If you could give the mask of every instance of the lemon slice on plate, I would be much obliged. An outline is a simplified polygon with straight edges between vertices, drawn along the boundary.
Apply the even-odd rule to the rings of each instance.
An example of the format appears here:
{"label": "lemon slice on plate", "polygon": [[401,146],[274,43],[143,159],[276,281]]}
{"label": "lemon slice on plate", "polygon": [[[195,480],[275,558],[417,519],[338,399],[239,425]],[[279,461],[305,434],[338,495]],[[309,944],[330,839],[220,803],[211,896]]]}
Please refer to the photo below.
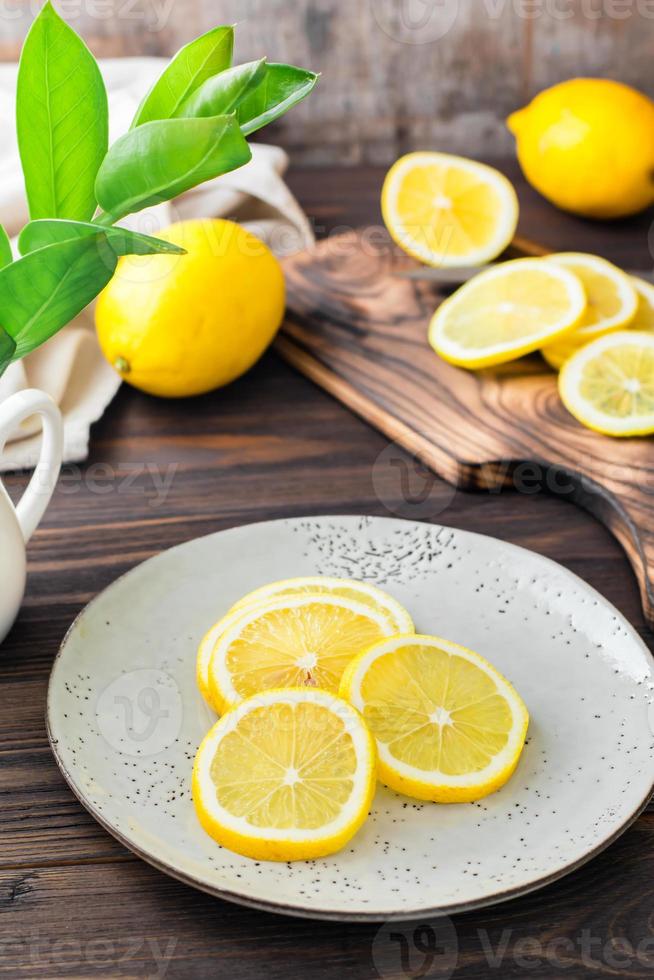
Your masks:
{"label": "lemon slice on plate", "polygon": [[411,256],[434,266],[457,266],[483,264],[496,257],[512,240],[517,225],[519,209],[516,193],[510,182],[497,170],[468,159],[436,152],[418,152],[401,157],[388,172],[382,191],[382,210],[385,223],[394,241]]}
{"label": "lemon slice on plate", "polygon": [[195,759],[192,784],[196,813],[205,831],[222,845],[242,855],[259,860],[286,861],[317,858],[339,851],[354,835],[368,816],[376,785],[376,755],[374,741],[357,712],[342,699],[321,690],[289,689],[266,692],[243,702],[217,722],[202,742]]}
{"label": "lemon slice on plate", "polygon": [[529,720],[526,706],[509,682],[483,658],[467,649],[437,637],[416,635],[395,637],[378,643],[355,659],[346,669],[341,684],[341,693],[362,715],[376,739],[379,756],[379,777],[389,788],[416,798],[446,803],[475,801],[500,788],[514,772],[524,744]]}
{"label": "lemon slice on plate", "polygon": [[251,607],[278,595],[300,594],[309,592],[330,595],[342,595],[369,606],[383,615],[396,633],[414,633],[414,625],[408,612],[398,601],[380,589],[368,583],[328,576],[306,576],[277,581],[263,586],[249,593],[232,606],[228,613],[205,634],[198,648],[196,671],[197,685],[205,698],[211,705],[211,697],[209,685],[209,667],[213,650],[219,637],[235,614],[239,614],[247,607]]}
{"label": "lemon slice on plate", "polygon": [[383,614],[397,633],[414,632],[414,627],[410,615],[400,603],[384,591],[368,583],[355,580],[320,575],[300,577],[277,581],[263,586],[247,594],[232,607],[232,612],[278,595],[310,593],[345,596],[369,606]]}
{"label": "lemon slice on plate", "polygon": [[441,304],[432,319],[429,331],[429,341],[435,352],[452,364],[474,369],[509,361],[544,346],[544,342],[553,340],[571,331],[581,321],[586,305],[584,289],[577,277],[565,268],[541,259],[526,258],[501,263],[477,275]]}
{"label": "lemon slice on plate", "polygon": [[609,334],[583,347],[565,363],[559,376],[559,390],[562,401],[570,413],[585,426],[605,434],[615,436],[634,436],[654,433],[654,333],[640,331],[626,330]]}
{"label": "lemon slice on plate", "polygon": [[587,297],[587,308],[578,327],[561,341],[545,346],[542,353],[549,364],[557,369],[581,346],[609,332],[630,326],[637,312],[639,301],[635,284],[629,276],[617,267],[601,257],[585,253],[555,253],[546,259],[573,272],[583,284]]}
{"label": "lemon slice on plate", "polygon": [[205,700],[217,712],[219,707],[213,704],[209,681],[209,668],[215,644],[227,625],[234,619],[234,615],[231,611],[220,619],[203,637],[199,645],[196,660],[196,683]]}
{"label": "lemon slice on plate", "polygon": [[396,631],[383,612],[344,596],[307,593],[298,595],[281,595],[255,606],[246,607],[240,615],[234,615],[215,643],[209,667],[209,690],[211,703],[220,714],[247,698],[264,690],[282,687],[321,687],[336,694],[344,668],[355,655],[381,638],[393,635]]}

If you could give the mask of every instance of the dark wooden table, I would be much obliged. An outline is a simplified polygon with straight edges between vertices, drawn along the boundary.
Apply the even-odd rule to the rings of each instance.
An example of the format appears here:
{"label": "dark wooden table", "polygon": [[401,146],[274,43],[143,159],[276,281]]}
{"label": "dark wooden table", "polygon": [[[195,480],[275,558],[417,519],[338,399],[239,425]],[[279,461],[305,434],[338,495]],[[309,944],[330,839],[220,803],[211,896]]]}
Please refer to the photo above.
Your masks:
{"label": "dark wooden table", "polygon": [[[82,606],[123,572],[162,549],[219,529],[270,518],[321,513],[389,514],[428,519],[497,536],[549,556],[573,570],[615,603],[651,645],[652,638],[643,623],[635,584],[622,551],[601,525],[566,501],[544,493],[455,494],[436,477],[427,480],[407,456],[417,498],[428,495],[429,508],[411,502],[399,484],[397,467],[377,462],[388,441],[269,353],[248,376],[225,390],[184,402],[156,400],[124,387],[94,431],[90,458],[83,467],[67,466],[45,520],[29,547],[30,577],[23,612],[0,653],[0,974],[10,977],[143,977],[293,980],[423,976],[467,978],[625,976],[654,976],[654,811],[651,807],[619,841],[581,870],[554,885],[511,903],[455,917],[458,959],[438,953],[425,974],[418,971],[425,958],[416,950],[405,970],[397,958],[399,943],[376,926],[326,924],[262,914],[209,898],[157,872],[133,856],[103,831],[73,798],[51,758],[43,723],[48,672],[65,630]],[[652,268],[648,239],[652,215],[606,227],[559,215],[528,189],[511,167],[523,204],[521,231],[553,247],[594,250],[626,265]],[[342,226],[379,221],[378,200],[382,171],[362,168],[350,171],[306,170],[290,175],[293,187],[323,235]],[[11,495],[18,496],[27,479],[19,474],[6,480]],[[413,949],[414,925],[399,926]]]}

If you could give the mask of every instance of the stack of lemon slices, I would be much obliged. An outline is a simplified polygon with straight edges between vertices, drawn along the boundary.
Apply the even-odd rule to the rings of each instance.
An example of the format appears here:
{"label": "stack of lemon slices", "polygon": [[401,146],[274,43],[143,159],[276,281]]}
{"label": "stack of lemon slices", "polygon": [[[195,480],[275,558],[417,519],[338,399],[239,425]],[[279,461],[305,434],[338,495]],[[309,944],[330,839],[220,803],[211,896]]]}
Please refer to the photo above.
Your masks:
{"label": "stack of lemon slices", "polygon": [[244,597],[204,636],[197,654],[197,682],[206,700],[221,716],[198,749],[193,772],[193,797],[200,824],[218,843],[253,859],[286,861],[322,857],[343,847],[367,819],[378,777],[395,791],[426,800],[451,803],[476,800],[500,788],[515,771],[525,740],[529,716],[521,699],[505,678],[478,654],[437,637],[416,634],[410,615],[393,597],[366,582],[318,576],[274,582]]}
{"label": "stack of lemon slices", "polygon": [[[654,335],[654,285],[631,276],[596,255],[572,252],[503,262],[481,271],[439,306],[428,329],[431,346],[444,360],[467,369],[481,369],[509,361],[538,350],[559,374],[559,391],[564,404],[576,419],[596,431],[615,436],[645,435],[654,432],[654,375],[652,371],[652,346]],[[462,158],[436,153],[419,153],[402,158],[388,173],[381,198],[384,218],[394,240],[411,255],[433,266],[469,266],[487,263],[498,256],[512,238],[518,219],[518,203],[505,177],[493,169]]]}

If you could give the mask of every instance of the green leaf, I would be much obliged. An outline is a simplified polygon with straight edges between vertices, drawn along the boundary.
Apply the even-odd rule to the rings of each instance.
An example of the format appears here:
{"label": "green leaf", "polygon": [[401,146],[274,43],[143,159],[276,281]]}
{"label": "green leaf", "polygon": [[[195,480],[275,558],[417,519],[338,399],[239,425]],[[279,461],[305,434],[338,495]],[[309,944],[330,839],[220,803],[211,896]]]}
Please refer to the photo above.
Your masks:
{"label": "green leaf", "polygon": [[230,26],[221,26],[215,28],[183,47],[174,57],[142,101],[130,128],[136,128],[150,121],[168,119],[176,116],[181,106],[206,80],[230,67],[232,60],[234,37],[234,29]]}
{"label": "green leaf", "polygon": [[262,82],[266,74],[266,63],[264,59],[234,67],[208,79],[202,85],[180,108],[177,116],[200,118],[227,114],[234,111],[250,91]]}
{"label": "green leaf", "polygon": [[3,327],[17,345],[12,360],[20,359],[47,340],[87,306],[111,279],[117,264],[116,253],[109,245],[104,231],[99,231],[95,236],[54,244],[30,253],[0,270],[0,308]]}
{"label": "green leaf", "polygon": [[237,107],[236,114],[243,133],[246,137],[274,121],[309,95],[317,83],[319,75],[307,70],[283,64],[267,64],[263,81]]}
{"label": "green leaf", "polygon": [[0,326],[0,377],[12,361],[16,347],[15,340]]}
{"label": "green leaf", "polygon": [[31,222],[23,228],[18,240],[19,248],[22,254],[28,253],[55,243],[80,239],[103,232],[109,245],[118,256],[130,254],[145,255],[162,253],[171,254],[186,254],[184,249],[167,241],[118,227],[99,228],[98,224],[52,219],[43,219]]}
{"label": "green leaf", "polygon": [[22,51],[17,82],[17,134],[31,218],[56,217],[89,220],[95,211],[94,181],[108,147],[108,114],[106,90],[97,63],[83,41],[58,15],[48,0],[31,27]]}
{"label": "green leaf", "polygon": [[0,224],[0,269],[13,261],[13,256],[12,249],[9,237],[4,226]]}
{"label": "green leaf", "polygon": [[251,152],[233,115],[196,119],[172,119],[147,123],[129,132],[113,144],[100,169],[96,183],[96,194],[98,202],[112,220],[173,198],[199,184],[244,165],[251,157]]}

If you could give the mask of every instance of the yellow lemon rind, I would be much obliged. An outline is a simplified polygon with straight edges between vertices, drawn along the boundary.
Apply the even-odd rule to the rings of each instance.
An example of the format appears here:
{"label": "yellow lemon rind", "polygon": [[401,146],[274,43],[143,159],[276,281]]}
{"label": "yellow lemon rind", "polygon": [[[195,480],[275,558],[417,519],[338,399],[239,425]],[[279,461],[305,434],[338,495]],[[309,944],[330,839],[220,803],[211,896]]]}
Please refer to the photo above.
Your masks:
{"label": "yellow lemon rind", "polygon": [[584,342],[628,326],[635,316],[638,305],[638,298],[635,286],[625,272],[607,260],[591,253],[566,252],[548,254],[546,260],[574,272],[574,266],[586,266],[596,273],[603,275],[610,279],[618,291],[622,305],[618,314],[604,318],[600,323],[579,327],[574,337],[574,341]]}
{"label": "yellow lemon rind", "polygon": [[[244,701],[221,718],[206,735],[197,752],[192,774],[192,796],[198,820],[207,834],[220,845],[243,856],[254,860],[278,862],[316,859],[335,853],[349,843],[367,819],[375,795],[377,778],[377,755],[375,741],[357,710],[338,696],[318,689],[288,688],[269,690]],[[273,828],[252,828],[246,832],[217,802],[215,788],[207,773],[220,737],[233,729],[245,712],[262,705],[302,699],[331,707],[347,720],[347,730],[354,742],[360,766],[357,796],[348,819],[327,833],[305,831],[303,836],[281,832]]]}
{"label": "yellow lemon rind", "polygon": [[360,691],[361,682],[367,669],[374,660],[408,643],[427,644],[469,659],[493,678],[500,692],[511,706],[514,720],[509,749],[503,751],[507,760],[493,772],[482,778],[468,774],[463,777],[454,777],[435,772],[431,778],[425,778],[424,772],[392,758],[385,745],[377,740],[379,781],[395,791],[417,799],[439,803],[462,803],[476,801],[500,789],[512,776],[519,762],[526,738],[529,722],[529,715],[523,700],[512,685],[489,661],[465,647],[438,637],[419,634],[408,634],[381,641],[360,654],[348,665],[342,677],[339,693],[363,715],[365,706]]}
{"label": "yellow lemon rind", "polygon": [[349,579],[330,576],[315,575],[285,579],[266,584],[248,593],[235,603],[230,612],[255,604],[281,594],[303,594],[310,591],[327,594],[339,594],[338,589],[357,591],[369,597],[384,610],[392,624],[398,633],[413,632],[414,626],[410,614],[394,597],[370,583]]}

